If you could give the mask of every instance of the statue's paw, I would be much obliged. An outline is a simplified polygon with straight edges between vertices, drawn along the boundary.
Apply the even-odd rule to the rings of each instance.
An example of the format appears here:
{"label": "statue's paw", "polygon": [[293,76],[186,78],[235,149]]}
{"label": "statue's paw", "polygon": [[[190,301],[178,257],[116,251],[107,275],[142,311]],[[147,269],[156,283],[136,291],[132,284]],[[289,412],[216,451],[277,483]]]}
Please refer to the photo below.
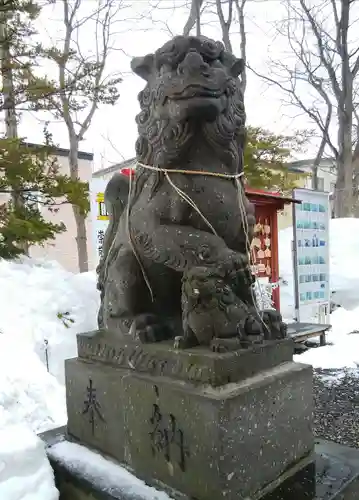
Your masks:
{"label": "statue's paw", "polygon": [[185,336],[176,336],[174,340],[174,348],[177,349],[186,349],[198,346],[199,344],[197,338],[194,336],[187,337]]}
{"label": "statue's paw", "polygon": [[249,268],[249,262],[248,257],[246,254],[230,250],[229,249],[223,259],[222,264],[227,271],[235,272],[244,271]]}
{"label": "statue's paw", "polygon": [[287,334],[287,325],[282,321],[282,317],[280,313],[276,310],[264,310],[263,313],[263,321],[267,327],[265,333],[266,339],[271,340],[278,340],[286,338]]}
{"label": "statue's paw", "polygon": [[186,342],[184,337],[182,336],[176,336],[174,340],[174,345],[172,346],[176,349],[182,349],[186,348]]}
{"label": "statue's paw", "polygon": [[245,332],[247,336],[259,336],[262,334],[264,325],[263,326],[263,322],[260,317],[256,315],[256,316],[251,315],[246,318],[244,329],[245,327]]}
{"label": "statue's paw", "polygon": [[283,339],[287,337],[288,335],[288,328],[287,324],[282,321],[281,320],[280,327],[280,334]]}
{"label": "statue's paw", "polygon": [[228,352],[228,347],[221,342],[221,339],[214,338],[211,343],[210,345],[211,351],[217,353],[221,353]]}
{"label": "statue's paw", "polygon": [[159,342],[170,338],[170,330],[167,324],[159,322],[157,316],[150,314],[144,314],[136,317],[131,326],[130,333],[133,337],[133,338],[137,339],[142,343],[150,343]]}
{"label": "statue's paw", "polygon": [[228,338],[222,338],[214,337],[211,342],[210,347],[213,352],[222,353],[236,350],[241,349],[242,345],[241,344],[241,340],[239,336],[234,336],[236,337]]}

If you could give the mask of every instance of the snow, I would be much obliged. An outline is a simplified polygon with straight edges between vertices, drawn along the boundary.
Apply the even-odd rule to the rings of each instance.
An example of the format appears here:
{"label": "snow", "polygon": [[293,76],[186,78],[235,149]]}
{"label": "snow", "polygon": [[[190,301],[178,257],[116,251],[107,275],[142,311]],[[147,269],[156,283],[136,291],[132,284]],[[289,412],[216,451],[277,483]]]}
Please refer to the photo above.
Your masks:
{"label": "snow", "polygon": [[[330,318],[331,329],[327,335],[327,341],[329,345],[309,350],[295,357],[295,361],[312,364],[314,368],[333,369],[357,369],[359,365],[359,334],[352,333],[359,330],[359,265],[358,261],[359,251],[359,219],[332,219],[330,225],[330,282],[331,290],[335,292],[332,299],[341,307],[333,311]],[[281,296],[281,311],[285,321],[292,322],[294,301],[291,244],[293,237],[293,231],[291,227],[279,232],[280,275],[282,279],[280,290]]]}
{"label": "snow", "polygon": [[43,442],[25,425],[18,424],[16,425],[10,425],[0,430],[0,496],[1,500],[58,500],[59,494],[54,484],[53,472],[47,458]]}
{"label": "snow", "polygon": [[0,429],[10,424],[20,424],[26,422],[33,431],[38,433],[66,423],[65,400],[65,388],[51,375],[47,371],[45,366],[34,352],[26,345],[22,345],[17,339],[9,338],[4,335],[0,335],[0,379],[1,383],[0,400]]}
{"label": "snow", "polygon": [[123,495],[130,494],[144,500],[170,500],[170,498],[165,492],[156,490],[155,488],[148,486],[142,481],[120,466],[110,460],[103,457],[99,454],[88,449],[80,445],[66,441],[62,441],[52,446],[49,450],[49,455],[75,472],[81,473],[81,476],[90,481],[94,481],[104,491],[110,493],[110,492],[121,491]]}
{"label": "snow", "polygon": [[6,336],[14,339],[20,344],[27,343],[45,364],[45,341],[48,341],[48,357],[50,373],[54,375],[60,382],[64,384],[64,359],[76,356],[76,333],[92,330],[96,328],[99,297],[97,292],[94,272],[75,274],[66,271],[61,266],[54,262],[24,258],[20,261],[12,262],[0,261],[0,302],[1,306],[0,327],[0,332]]}
{"label": "snow", "polygon": [[[76,356],[76,333],[96,328],[96,318],[99,297],[96,289],[94,272],[75,275],[66,271],[55,263],[25,258],[15,262],[0,261],[0,301],[1,305],[0,328],[0,500],[57,500],[59,496],[54,484],[53,472],[47,458],[43,444],[36,434],[66,423],[64,376],[64,359]],[[45,352],[47,342],[47,357]]]}

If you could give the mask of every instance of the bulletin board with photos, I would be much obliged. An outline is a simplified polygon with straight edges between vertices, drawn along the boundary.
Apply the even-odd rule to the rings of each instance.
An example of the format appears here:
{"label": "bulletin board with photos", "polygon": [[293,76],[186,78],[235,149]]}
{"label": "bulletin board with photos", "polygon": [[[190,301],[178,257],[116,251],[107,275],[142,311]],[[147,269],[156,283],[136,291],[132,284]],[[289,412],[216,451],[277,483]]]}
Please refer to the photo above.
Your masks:
{"label": "bulletin board with photos", "polygon": [[293,191],[294,198],[301,200],[301,204],[293,204],[294,256],[293,262],[294,266],[296,310],[297,320],[312,317],[320,305],[329,305],[330,299],[329,258],[329,233],[330,211],[329,193],[298,188]]}

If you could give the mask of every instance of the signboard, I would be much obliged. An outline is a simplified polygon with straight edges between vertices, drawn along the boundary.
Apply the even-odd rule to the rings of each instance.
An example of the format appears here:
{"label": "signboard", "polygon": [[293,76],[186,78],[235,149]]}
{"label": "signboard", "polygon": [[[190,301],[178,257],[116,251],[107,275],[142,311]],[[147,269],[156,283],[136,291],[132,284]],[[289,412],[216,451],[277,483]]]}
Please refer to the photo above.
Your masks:
{"label": "signboard", "polygon": [[322,314],[329,315],[330,295],[330,272],[329,233],[330,211],[329,193],[298,188],[293,190],[293,198],[301,200],[301,204],[297,203],[293,204],[293,231],[294,235],[293,250],[294,284],[296,321],[305,321],[317,318],[319,322],[323,322]]}
{"label": "signboard", "polygon": [[93,246],[95,250],[95,263],[98,264],[102,255],[103,241],[105,232],[107,228],[109,219],[104,201],[104,193],[108,180],[101,178],[92,178],[90,182],[90,190],[91,210],[93,233]]}

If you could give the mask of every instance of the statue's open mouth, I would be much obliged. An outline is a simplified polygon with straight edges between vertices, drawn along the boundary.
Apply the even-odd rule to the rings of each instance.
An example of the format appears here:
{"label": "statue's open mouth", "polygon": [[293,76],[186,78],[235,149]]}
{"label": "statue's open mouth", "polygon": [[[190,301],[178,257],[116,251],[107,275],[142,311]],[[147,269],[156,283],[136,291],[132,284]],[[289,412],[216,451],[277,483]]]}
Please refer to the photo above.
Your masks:
{"label": "statue's open mouth", "polygon": [[193,98],[218,98],[222,96],[225,92],[223,90],[207,88],[199,85],[189,85],[182,91],[177,93],[175,92],[170,95],[170,99],[175,100],[187,100]]}

